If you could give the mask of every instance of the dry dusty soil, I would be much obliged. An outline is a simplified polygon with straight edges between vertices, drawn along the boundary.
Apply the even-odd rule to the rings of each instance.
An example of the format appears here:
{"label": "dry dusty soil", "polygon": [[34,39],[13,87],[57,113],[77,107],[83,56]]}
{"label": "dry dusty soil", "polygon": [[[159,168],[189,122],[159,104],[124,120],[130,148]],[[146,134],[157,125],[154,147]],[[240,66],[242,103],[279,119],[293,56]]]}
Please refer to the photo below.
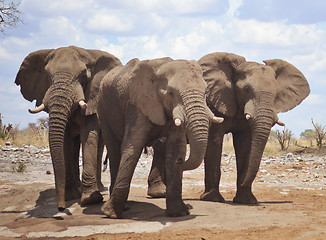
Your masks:
{"label": "dry dusty soil", "polygon": [[[258,205],[253,206],[232,204],[232,200],[235,194],[235,182],[236,174],[234,157],[227,155],[223,156],[222,170],[221,191],[227,203],[202,202],[199,198],[204,186],[203,182],[204,174],[203,165],[193,171],[184,174],[183,189],[183,197],[185,202],[193,207],[189,216],[174,218],[164,216],[165,204],[165,199],[151,199],[146,196],[147,186],[146,178],[150,168],[151,156],[143,155],[136,169],[128,202],[130,209],[124,212],[123,219],[115,220],[106,218],[100,211],[102,203],[82,208],[77,201],[68,202],[69,208],[63,213],[58,213],[56,208],[53,173],[48,149],[43,149],[27,146],[21,148],[0,146],[0,239],[60,239],[175,239],[279,239],[326,239],[326,158],[307,154],[303,155],[290,155],[278,158],[264,158],[258,175],[254,183],[253,191],[259,201]],[[21,161],[25,162],[26,170],[22,173],[12,170]],[[105,185],[109,186],[109,174],[107,169],[102,178]],[[106,201],[108,197],[107,191],[103,192]]]}

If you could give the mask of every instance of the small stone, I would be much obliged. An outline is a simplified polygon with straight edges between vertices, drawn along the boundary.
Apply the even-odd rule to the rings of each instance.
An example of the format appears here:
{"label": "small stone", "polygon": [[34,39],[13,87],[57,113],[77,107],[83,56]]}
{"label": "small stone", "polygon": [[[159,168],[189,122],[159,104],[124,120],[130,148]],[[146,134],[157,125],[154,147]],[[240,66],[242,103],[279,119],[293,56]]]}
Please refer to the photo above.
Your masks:
{"label": "small stone", "polygon": [[46,174],[50,175],[51,173],[52,172],[48,170],[47,172],[46,170]]}
{"label": "small stone", "polygon": [[294,156],[293,153],[287,153],[286,158],[288,160],[292,160]]}
{"label": "small stone", "polygon": [[11,146],[12,144],[12,143],[8,141],[6,142],[5,143],[6,146]]}

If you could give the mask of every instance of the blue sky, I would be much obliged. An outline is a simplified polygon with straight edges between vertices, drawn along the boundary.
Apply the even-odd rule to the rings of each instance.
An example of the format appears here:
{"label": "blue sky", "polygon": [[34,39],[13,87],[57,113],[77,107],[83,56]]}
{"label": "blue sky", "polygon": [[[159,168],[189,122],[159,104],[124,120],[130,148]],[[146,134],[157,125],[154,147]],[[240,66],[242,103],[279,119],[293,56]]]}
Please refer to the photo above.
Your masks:
{"label": "blue sky", "polygon": [[86,48],[105,50],[115,55],[124,63],[133,58],[146,59],[169,56],[175,59],[197,59],[209,53],[219,51],[230,52],[244,56],[247,60],[260,62],[264,60],[278,58],[286,60],[296,66],[307,77],[312,93],[301,105],[286,113],[279,114],[280,119],[298,137],[303,130],[312,128],[311,119],[326,126],[326,110],[324,106],[326,99],[326,29],[326,1],[320,0],[207,0],[118,0],[22,0],[19,8],[25,14],[21,17],[25,23],[12,30],[7,30],[5,35],[0,34],[0,109],[4,123],[19,124],[20,128],[26,127],[29,122],[36,122],[36,118],[45,117],[45,113],[32,115],[27,112],[27,108],[32,108],[36,105],[25,100],[14,83],[15,76],[23,60],[30,52],[42,49],[74,45]]}

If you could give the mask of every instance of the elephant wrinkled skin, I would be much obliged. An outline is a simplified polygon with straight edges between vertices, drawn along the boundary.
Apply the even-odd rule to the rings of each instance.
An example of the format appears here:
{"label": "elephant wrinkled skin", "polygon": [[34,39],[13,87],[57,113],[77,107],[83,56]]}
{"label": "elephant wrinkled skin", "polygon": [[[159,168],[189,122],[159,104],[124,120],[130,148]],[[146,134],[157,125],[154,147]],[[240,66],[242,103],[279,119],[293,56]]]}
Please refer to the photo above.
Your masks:
{"label": "elephant wrinkled skin", "polygon": [[198,62],[202,69],[204,78],[207,83],[207,104],[216,116],[224,117],[225,121],[219,125],[212,125],[209,131],[209,137],[205,159],[205,191],[201,196],[202,200],[225,202],[219,191],[219,184],[221,173],[220,168],[223,138],[224,134],[231,132],[233,136],[233,143],[236,155],[237,173],[237,192],[233,202],[247,204],[256,204],[257,200],[253,194],[251,188],[259,168],[262,155],[272,126],[276,124],[284,125],[277,117],[278,112],[287,112],[302,102],[310,93],[308,82],[302,73],[292,65],[285,61],[277,59],[264,61],[265,65],[253,62],[247,62],[243,57],[229,53],[217,52],[202,57]]}
{"label": "elephant wrinkled skin", "polygon": [[[134,59],[124,66],[116,67],[104,77],[100,87],[98,116],[103,134],[104,142],[108,149],[111,178],[110,197],[101,209],[109,218],[121,218],[123,209],[127,200],[133,173],[143,148],[147,146],[158,146],[156,153],[161,157],[154,157],[154,160],[166,161],[166,215],[171,216],[180,216],[189,214],[188,208],[182,200],[181,192],[182,184],[182,171],[196,168],[203,160],[206,148],[210,120],[214,120],[213,114],[206,105],[205,98],[206,84],[202,77],[202,72],[197,62],[181,60],[174,61],[168,58],[141,61]],[[190,143],[190,158],[185,162],[187,137]]]}
{"label": "elephant wrinkled skin", "polygon": [[[105,74],[115,67],[121,65],[120,61],[109,53],[97,50],[88,50],[77,47],[72,46],[55,49],[45,49],[30,53],[24,60],[16,77],[15,83],[21,87],[21,92],[25,99],[31,101],[36,100],[37,109],[29,110],[33,114],[44,110],[49,113],[49,143],[55,178],[56,196],[59,210],[65,210],[65,201],[81,197],[81,204],[84,205],[102,201],[102,196],[99,191],[103,186],[101,182],[101,163],[103,148],[103,142],[97,116],[97,96],[101,80]],[[81,184],[79,177],[79,158],[80,144],[82,144],[83,172]]]}

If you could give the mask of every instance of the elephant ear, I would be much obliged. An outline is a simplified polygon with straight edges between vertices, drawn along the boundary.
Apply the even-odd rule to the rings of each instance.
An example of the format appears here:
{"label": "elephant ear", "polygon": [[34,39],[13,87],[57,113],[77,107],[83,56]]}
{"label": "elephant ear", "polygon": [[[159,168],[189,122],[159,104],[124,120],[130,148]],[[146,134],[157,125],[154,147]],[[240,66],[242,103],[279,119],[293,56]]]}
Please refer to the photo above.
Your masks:
{"label": "elephant ear", "polygon": [[30,53],[23,61],[17,74],[15,81],[16,85],[20,85],[20,90],[22,94],[25,99],[32,102],[32,101],[36,100],[36,106],[41,105],[45,94],[49,87],[51,83],[47,77],[45,70],[46,63],[46,59],[48,55],[53,49],[45,49]]}
{"label": "elephant ear", "polygon": [[221,52],[217,52],[203,56],[198,62],[202,68],[204,80],[207,82],[207,102],[209,106],[213,108],[220,113],[224,114],[225,116],[232,117],[236,114],[237,108],[236,96],[234,84],[234,76],[235,68],[242,63],[246,61],[243,57],[234,54]]}
{"label": "elephant ear", "polygon": [[291,64],[283,60],[277,59],[267,60],[263,61],[266,65],[272,67],[276,74],[276,79],[278,84],[278,88],[275,100],[275,108],[277,112],[284,112],[288,111],[292,109],[299,104],[308,96],[310,92],[310,88],[308,83],[304,75],[295,67]]}
{"label": "elephant ear", "polygon": [[164,125],[166,122],[166,118],[163,106],[158,94],[158,90],[159,80],[156,76],[154,69],[145,61],[141,61],[136,64],[133,69],[131,73],[130,78],[129,91],[130,103],[136,106],[142,113],[145,116],[154,124],[159,125]]}
{"label": "elephant ear", "polygon": [[94,57],[95,62],[93,66],[87,71],[91,71],[91,76],[90,80],[86,86],[84,90],[85,99],[87,103],[87,108],[85,114],[90,115],[97,113],[98,102],[98,98],[97,98],[101,82],[104,76],[111,70],[115,67],[122,65],[119,59],[112,55],[106,52],[98,50],[86,50],[90,55]]}

